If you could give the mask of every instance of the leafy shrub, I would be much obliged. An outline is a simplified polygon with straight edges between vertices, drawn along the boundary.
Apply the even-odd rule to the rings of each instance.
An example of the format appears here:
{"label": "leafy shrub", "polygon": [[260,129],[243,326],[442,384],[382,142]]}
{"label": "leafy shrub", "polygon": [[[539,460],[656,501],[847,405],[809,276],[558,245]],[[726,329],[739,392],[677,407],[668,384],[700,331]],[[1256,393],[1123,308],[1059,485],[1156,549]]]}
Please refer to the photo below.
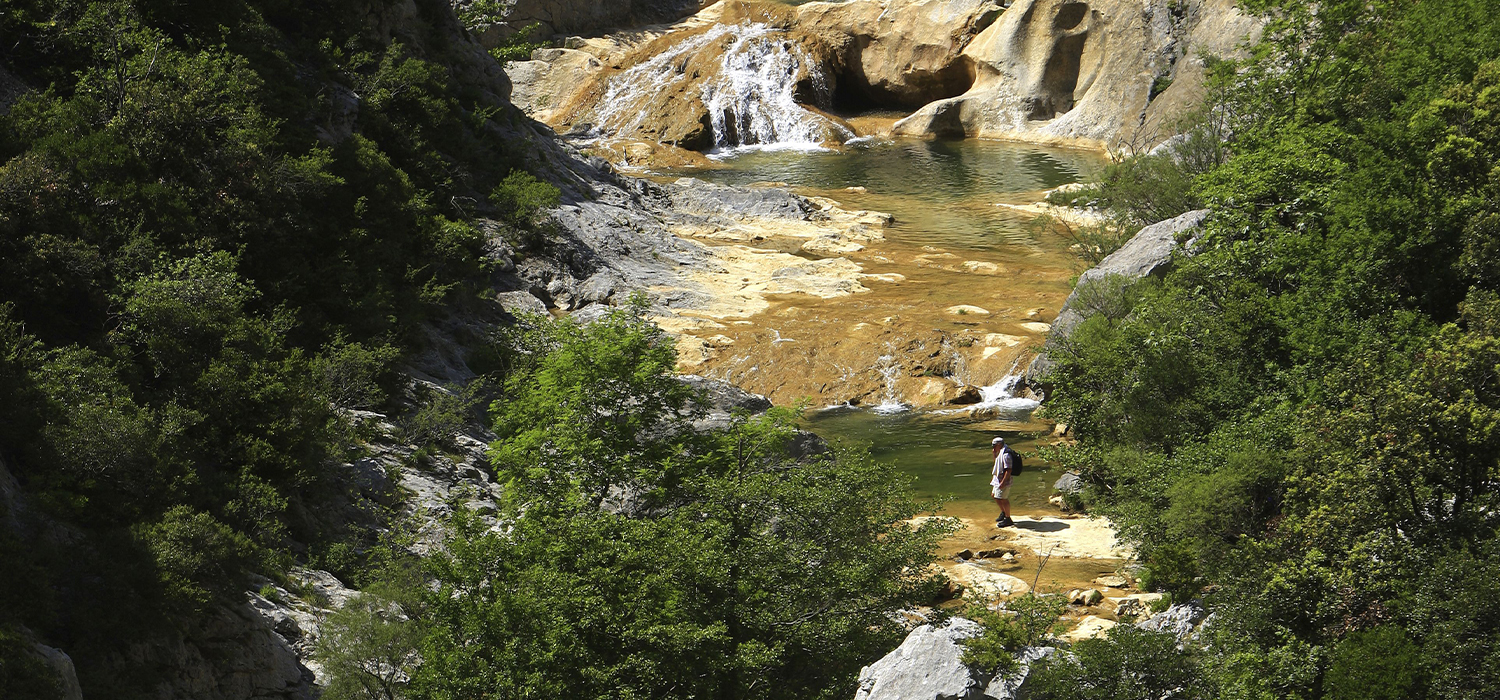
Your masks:
{"label": "leafy shrub", "polygon": [[322,390],[334,405],[346,409],[371,410],[384,402],[395,379],[393,364],[402,354],[397,348],[388,344],[364,344],[348,341],[341,335],[328,344],[314,362],[314,370],[321,375]]}
{"label": "leafy shrub", "polygon": [[1026,686],[1028,697],[1037,700],[1159,700],[1164,697],[1185,700],[1207,700],[1216,696],[1199,666],[1199,653],[1190,646],[1179,650],[1175,635],[1142,630],[1131,625],[1118,625],[1110,630],[1106,638],[1081,640],[1072,646],[1069,654],[1056,654],[1033,665]]}
{"label": "leafy shrub", "polygon": [[17,630],[0,624],[0,696],[8,698],[44,700],[62,699],[63,695],[57,675],[26,637]]}
{"label": "leafy shrub", "polygon": [[1112,321],[1120,321],[1127,317],[1148,288],[1154,283],[1152,278],[1136,280],[1123,275],[1107,275],[1076,286],[1073,308],[1084,317],[1101,316]]}
{"label": "leafy shrub", "polygon": [[1333,651],[1328,672],[1324,679],[1324,690],[1329,700],[1398,700],[1417,696],[1416,692],[1421,685],[1420,649],[1399,626],[1382,626],[1354,633],[1340,641]]}
{"label": "leafy shrub", "polygon": [[1008,674],[1018,669],[1014,654],[1027,647],[1040,645],[1048,633],[1055,630],[1066,603],[1058,596],[1050,597],[1029,593],[1007,601],[996,609],[986,604],[970,605],[963,615],[981,624],[982,634],[962,641],[964,663],[986,674]]}
{"label": "leafy shrub", "polygon": [[237,589],[239,577],[257,558],[257,551],[248,538],[205,513],[195,511],[186,505],[179,505],[167,511],[157,523],[136,527],[135,537],[150,553],[155,562],[158,576],[167,597],[174,602],[197,609]]}
{"label": "leafy shrub", "polygon": [[404,696],[403,691],[412,677],[408,673],[419,659],[418,648],[422,631],[396,604],[367,592],[322,620],[316,655],[331,679],[323,695],[331,700],[388,700]]}
{"label": "leafy shrub", "polygon": [[1157,547],[1148,555],[1139,576],[1139,584],[1146,590],[1162,591],[1171,595],[1174,600],[1192,600],[1202,591],[1203,585],[1196,555],[1192,548],[1183,543],[1171,543]]}
{"label": "leafy shrub", "polygon": [[561,193],[556,187],[524,171],[514,170],[491,191],[490,202],[499,208],[503,219],[514,226],[523,227],[533,225],[537,217],[541,212],[558,204]]}

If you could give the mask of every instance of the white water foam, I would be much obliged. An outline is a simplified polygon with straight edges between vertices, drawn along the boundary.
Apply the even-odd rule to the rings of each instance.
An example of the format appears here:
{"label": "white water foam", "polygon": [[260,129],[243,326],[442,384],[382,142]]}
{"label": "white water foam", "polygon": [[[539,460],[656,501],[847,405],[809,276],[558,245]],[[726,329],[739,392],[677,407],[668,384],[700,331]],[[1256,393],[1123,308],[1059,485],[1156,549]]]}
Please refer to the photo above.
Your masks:
{"label": "white water foam", "polygon": [[874,412],[887,415],[901,413],[910,409],[909,405],[901,401],[897,395],[895,385],[896,380],[900,373],[900,368],[893,355],[884,355],[879,358],[882,364],[879,370],[884,379],[885,391],[882,403],[872,408]]}
{"label": "white water foam", "polygon": [[1030,398],[1015,397],[1014,392],[1022,377],[1018,374],[1009,374],[994,384],[980,388],[981,401],[968,409],[973,412],[991,408],[1006,412],[1021,412],[1034,410],[1040,403]]}

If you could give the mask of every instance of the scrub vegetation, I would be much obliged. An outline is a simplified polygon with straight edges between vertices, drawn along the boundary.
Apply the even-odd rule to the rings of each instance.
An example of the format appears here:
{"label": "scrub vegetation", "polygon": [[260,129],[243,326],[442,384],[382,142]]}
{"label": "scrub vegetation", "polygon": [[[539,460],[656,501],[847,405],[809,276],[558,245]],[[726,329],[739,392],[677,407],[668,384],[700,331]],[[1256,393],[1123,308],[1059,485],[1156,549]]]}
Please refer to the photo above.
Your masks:
{"label": "scrub vegetation", "polygon": [[[1088,507],[1112,517],[1145,560],[1144,582],[1184,601],[1200,596],[1215,614],[1202,645],[1159,644],[1128,628],[1044,665],[1038,692],[1044,697],[1364,698],[1387,697],[1480,698],[1500,693],[1500,621],[1489,601],[1500,578],[1497,501],[1500,496],[1500,224],[1500,24],[1488,3],[1471,0],[1308,3],[1264,0],[1246,4],[1272,20],[1250,59],[1217,65],[1212,111],[1225,115],[1231,136],[1225,161],[1200,171],[1183,163],[1184,177],[1147,177],[1172,186],[1154,197],[1213,210],[1196,254],[1182,258],[1162,283],[1140,285],[1126,298],[1130,308],[1090,318],[1058,352],[1046,411],[1080,437],[1054,456],[1086,477]],[[1130,211],[1134,190],[1106,177],[1096,190],[1101,201]],[[1171,169],[1170,155],[1127,160],[1111,174]]]}

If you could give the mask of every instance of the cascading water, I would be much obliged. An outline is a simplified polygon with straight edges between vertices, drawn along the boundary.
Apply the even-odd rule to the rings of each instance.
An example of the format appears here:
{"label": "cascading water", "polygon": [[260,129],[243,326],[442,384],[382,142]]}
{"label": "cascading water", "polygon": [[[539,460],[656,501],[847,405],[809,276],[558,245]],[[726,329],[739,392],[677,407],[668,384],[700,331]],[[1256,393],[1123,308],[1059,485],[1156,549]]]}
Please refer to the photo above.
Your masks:
{"label": "cascading water", "polygon": [[1040,403],[1032,399],[1015,397],[1013,393],[1022,378],[1019,374],[1009,374],[994,384],[980,389],[981,401],[975,408],[994,407],[1009,410],[1028,410],[1036,408]]}
{"label": "cascading water", "polygon": [[640,108],[643,97],[666,93],[672,84],[689,79],[685,69],[687,61],[695,54],[716,41],[723,39],[730,32],[730,27],[718,24],[707,32],[676,43],[666,50],[617,74],[609,80],[597,109],[598,129],[616,135],[627,135],[641,127],[647,115],[646,110]]}
{"label": "cascading water", "polygon": [[[825,78],[814,61],[803,48],[785,37],[784,33],[762,24],[737,25],[733,43],[725,50],[718,75],[703,86],[703,101],[708,108],[717,148],[726,148],[756,144],[817,149],[829,134],[830,121],[803,108],[795,100],[799,76],[807,75],[820,102],[826,103],[831,99]],[[854,135],[845,131],[839,137],[848,138]]]}
{"label": "cascading water", "polygon": [[896,363],[893,355],[884,355],[879,358],[881,364],[878,370],[883,377],[885,390],[882,403],[872,408],[876,413],[886,414],[900,413],[909,410],[909,405],[900,401],[896,391],[895,383],[900,373],[900,366]]}
{"label": "cascading water", "polygon": [[693,79],[686,67],[701,51],[720,51],[716,72],[702,82],[700,97],[708,113],[716,148],[732,150],[743,147],[815,149],[830,139],[844,140],[854,136],[847,129],[801,106],[796,100],[799,82],[810,81],[818,102],[826,104],[831,98],[827,80],[809,53],[785,32],[764,23],[717,25],[702,34],[680,41],[669,49],[612,77],[607,85],[596,112],[600,132],[625,137],[642,127],[648,114],[641,101],[653,95],[669,94],[678,82]]}

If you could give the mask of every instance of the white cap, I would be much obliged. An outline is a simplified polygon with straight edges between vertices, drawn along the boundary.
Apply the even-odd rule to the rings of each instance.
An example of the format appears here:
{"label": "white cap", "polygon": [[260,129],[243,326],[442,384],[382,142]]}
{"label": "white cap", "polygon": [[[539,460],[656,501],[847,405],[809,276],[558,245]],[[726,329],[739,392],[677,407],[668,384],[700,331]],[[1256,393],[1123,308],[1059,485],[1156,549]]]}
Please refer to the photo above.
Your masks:
{"label": "white cap", "polygon": [[995,437],[992,441],[992,445],[1004,444],[1005,442],[1004,437]]}

